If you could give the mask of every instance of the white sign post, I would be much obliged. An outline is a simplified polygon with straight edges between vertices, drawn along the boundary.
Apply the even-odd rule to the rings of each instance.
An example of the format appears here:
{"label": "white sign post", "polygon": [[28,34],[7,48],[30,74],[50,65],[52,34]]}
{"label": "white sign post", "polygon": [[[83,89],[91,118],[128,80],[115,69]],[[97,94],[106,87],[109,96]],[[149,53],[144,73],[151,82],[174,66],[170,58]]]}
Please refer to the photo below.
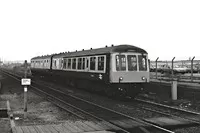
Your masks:
{"label": "white sign post", "polygon": [[27,90],[27,85],[31,85],[31,79],[28,79],[27,76],[27,67],[28,65],[26,60],[25,59],[24,66],[24,77],[25,78],[21,79],[21,84],[24,85],[24,119],[28,118],[27,117],[27,94],[28,88]]}

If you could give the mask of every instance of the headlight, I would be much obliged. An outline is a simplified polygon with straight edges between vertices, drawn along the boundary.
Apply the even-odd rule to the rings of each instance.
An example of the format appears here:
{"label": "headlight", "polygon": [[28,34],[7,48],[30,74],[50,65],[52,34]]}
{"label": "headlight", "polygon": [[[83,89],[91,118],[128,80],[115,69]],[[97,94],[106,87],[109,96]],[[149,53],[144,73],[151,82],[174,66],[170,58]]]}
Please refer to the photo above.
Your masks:
{"label": "headlight", "polygon": [[145,80],[146,78],[144,76],[140,79]]}

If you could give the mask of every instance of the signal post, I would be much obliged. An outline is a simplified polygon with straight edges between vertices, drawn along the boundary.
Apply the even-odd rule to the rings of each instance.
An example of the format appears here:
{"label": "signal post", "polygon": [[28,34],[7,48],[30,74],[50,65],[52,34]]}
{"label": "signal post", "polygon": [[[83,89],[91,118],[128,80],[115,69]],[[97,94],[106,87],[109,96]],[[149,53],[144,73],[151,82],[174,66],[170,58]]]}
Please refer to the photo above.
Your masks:
{"label": "signal post", "polygon": [[28,65],[26,60],[25,59],[24,67],[25,71],[24,69],[24,78],[21,79],[21,83],[24,87],[24,119],[28,118],[27,117],[27,93],[28,91],[27,86],[30,85],[31,85],[31,79],[28,79],[27,76],[27,69]]}

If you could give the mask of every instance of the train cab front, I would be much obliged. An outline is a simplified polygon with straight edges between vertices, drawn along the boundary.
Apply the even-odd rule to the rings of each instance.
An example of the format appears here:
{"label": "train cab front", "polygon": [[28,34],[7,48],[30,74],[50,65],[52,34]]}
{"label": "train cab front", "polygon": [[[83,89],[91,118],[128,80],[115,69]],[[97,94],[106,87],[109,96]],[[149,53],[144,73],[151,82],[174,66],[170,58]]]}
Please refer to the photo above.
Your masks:
{"label": "train cab front", "polygon": [[144,90],[145,83],[146,85],[149,81],[149,72],[148,61],[148,57],[147,53],[139,53],[131,52],[127,52],[125,53],[113,53],[111,56],[111,62],[110,77],[110,81],[115,90],[122,95],[130,97],[134,97],[139,93],[140,93],[143,88]]}

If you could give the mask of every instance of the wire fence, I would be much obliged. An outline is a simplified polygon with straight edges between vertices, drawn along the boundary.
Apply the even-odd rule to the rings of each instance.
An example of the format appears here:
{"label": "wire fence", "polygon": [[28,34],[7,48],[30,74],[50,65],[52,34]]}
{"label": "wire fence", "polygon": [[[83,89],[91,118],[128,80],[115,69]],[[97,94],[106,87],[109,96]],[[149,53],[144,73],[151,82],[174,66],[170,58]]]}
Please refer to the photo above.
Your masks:
{"label": "wire fence", "polygon": [[194,82],[200,83],[200,60],[194,60],[195,57],[189,60],[175,60],[174,61],[175,57],[170,61],[159,61],[158,58],[154,61],[150,61],[150,70],[151,74],[150,75],[151,79],[168,80],[173,81],[171,80],[176,80],[182,82]]}

